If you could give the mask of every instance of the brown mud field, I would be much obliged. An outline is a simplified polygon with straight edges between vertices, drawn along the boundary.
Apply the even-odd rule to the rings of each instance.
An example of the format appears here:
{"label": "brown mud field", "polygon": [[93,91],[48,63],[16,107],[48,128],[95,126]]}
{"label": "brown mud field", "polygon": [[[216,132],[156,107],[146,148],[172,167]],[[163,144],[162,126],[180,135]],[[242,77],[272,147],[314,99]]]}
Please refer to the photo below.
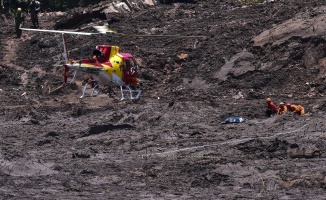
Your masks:
{"label": "brown mud field", "polygon": [[[122,51],[132,53],[139,61],[143,82],[141,98],[137,100],[120,100],[119,88],[113,88],[113,93],[102,92],[98,97],[87,97],[80,99],[83,81],[87,75],[79,73],[76,83],[54,90],[62,85],[63,77],[61,36],[53,33],[23,32],[21,39],[16,39],[12,17],[1,18],[0,34],[1,40],[0,59],[0,195],[1,199],[326,199],[326,96],[326,2],[318,0],[302,1],[294,0],[252,4],[229,0],[222,1],[204,0],[196,2],[149,5],[145,4],[137,5],[130,11],[112,11],[111,0],[86,8],[78,8],[67,13],[40,13],[40,27],[46,29],[85,31],[95,31],[91,26],[109,24],[110,28],[121,33],[131,34],[204,35],[206,38],[120,38],[67,35],[67,45],[73,58],[88,57],[97,44],[119,45]],[[266,97],[271,97],[277,105],[281,101],[304,105],[307,115],[300,116],[289,113],[277,116],[265,117]],[[230,116],[242,116],[246,122],[224,124],[220,123]],[[24,27],[31,27],[31,22],[27,17]]]}

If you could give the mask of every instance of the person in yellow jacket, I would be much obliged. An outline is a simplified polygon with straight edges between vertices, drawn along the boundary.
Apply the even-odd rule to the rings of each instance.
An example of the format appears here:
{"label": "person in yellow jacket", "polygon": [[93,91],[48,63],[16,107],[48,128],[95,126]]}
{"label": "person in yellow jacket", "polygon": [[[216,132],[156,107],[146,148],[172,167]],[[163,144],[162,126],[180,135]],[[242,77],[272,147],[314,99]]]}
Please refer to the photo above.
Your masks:
{"label": "person in yellow jacket", "polygon": [[15,26],[16,34],[16,38],[20,38],[22,33],[22,30],[19,28],[22,28],[22,26],[25,20],[25,16],[22,12],[22,9],[20,8],[18,8],[16,13],[15,16]]}
{"label": "person in yellow jacket", "polygon": [[288,110],[284,103],[285,102],[281,102],[279,105],[278,111],[278,115],[280,115],[286,113]]}
{"label": "person in yellow jacket", "polygon": [[286,106],[289,112],[292,112],[300,115],[304,115],[305,114],[304,107],[300,105],[293,105],[289,103],[287,104],[286,105]]}

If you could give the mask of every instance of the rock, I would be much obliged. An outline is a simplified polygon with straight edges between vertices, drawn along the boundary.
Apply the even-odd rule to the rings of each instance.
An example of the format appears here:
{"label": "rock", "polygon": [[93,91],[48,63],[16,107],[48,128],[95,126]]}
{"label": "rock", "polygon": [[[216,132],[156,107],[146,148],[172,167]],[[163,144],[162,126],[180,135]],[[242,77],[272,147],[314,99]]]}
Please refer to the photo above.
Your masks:
{"label": "rock", "polygon": [[91,156],[88,152],[82,151],[78,152],[72,154],[72,158],[90,158]]}
{"label": "rock", "polygon": [[311,158],[320,156],[321,154],[320,150],[313,144],[304,144],[300,145],[296,144],[292,144],[291,143],[290,148],[288,151],[289,156],[292,158]]}

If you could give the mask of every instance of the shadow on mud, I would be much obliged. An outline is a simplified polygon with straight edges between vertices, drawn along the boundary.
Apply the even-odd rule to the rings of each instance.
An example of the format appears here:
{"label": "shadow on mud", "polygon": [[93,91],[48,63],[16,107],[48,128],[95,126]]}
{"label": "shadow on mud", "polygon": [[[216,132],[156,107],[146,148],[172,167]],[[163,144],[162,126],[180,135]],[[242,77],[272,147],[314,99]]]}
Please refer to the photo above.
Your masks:
{"label": "shadow on mud", "polygon": [[117,125],[110,124],[106,125],[97,125],[90,127],[87,131],[87,132],[82,134],[82,137],[86,137],[92,135],[98,134],[109,131],[119,129],[131,129],[135,128],[131,125],[127,124],[123,124]]}

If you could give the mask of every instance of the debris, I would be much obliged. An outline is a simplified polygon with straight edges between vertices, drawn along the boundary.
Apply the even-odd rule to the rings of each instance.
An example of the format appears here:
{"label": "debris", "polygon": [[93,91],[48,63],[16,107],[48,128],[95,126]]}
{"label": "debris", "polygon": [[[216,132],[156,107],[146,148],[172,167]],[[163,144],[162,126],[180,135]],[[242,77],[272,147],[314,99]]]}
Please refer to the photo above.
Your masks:
{"label": "debris", "polygon": [[51,131],[49,132],[43,136],[47,137],[54,137],[59,136],[59,133],[54,131]]}
{"label": "debris", "polygon": [[234,123],[241,123],[247,120],[241,117],[238,117],[232,116],[228,118],[224,121],[220,123],[223,123],[221,124]]}
{"label": "debris", "polygon": [[237,92],[239,93],[233,96],[234,99],[239,99],[244,98],[244,96],[241,92]]}
{"label": "debris", "polygon": [[88,153],[90,152],[84,151],[79,151],[81,152],[77,152],[72,154],[72,158],[89,158],[92,156]]}
{"label": "debris", "polygon": [[26,94],[26,92],[25,92],[20,96],[25,96]]}
{"label": "debris", "polygon": [[179,59],[180,60],[185,61],[188,56],[188,54],[182,54],[184,53],[181,54],[177,56]]}
{"label": "debris", "polygon": [[49,87],[49,91],[48,94],[52,94],[58,91],[63,88],[63,85],[60,86],[56,88],[51,91]]}
{"label": "debris", "polygon": [[132,11],[132,7],[129,1],[127,0],[123,0],[123,1],[128,7],[130,11]]}

